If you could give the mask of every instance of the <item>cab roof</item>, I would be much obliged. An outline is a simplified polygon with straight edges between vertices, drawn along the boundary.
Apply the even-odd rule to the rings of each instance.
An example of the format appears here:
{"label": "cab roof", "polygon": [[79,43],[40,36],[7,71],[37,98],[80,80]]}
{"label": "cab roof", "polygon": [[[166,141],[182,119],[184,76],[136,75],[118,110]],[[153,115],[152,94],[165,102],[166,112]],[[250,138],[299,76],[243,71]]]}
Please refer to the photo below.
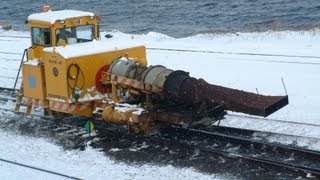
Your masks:
{"label": "cab roof", "polygon": [[81,17],[88,16],[94,16],[94,13],[90,12],[74,10],[59,10],[57,11],[51,11],[39,13],[32,14],[28,16],[27,20],[30,21],[40,21],[48,23],[53,24],[58,20],[63,20],[71,18]]}

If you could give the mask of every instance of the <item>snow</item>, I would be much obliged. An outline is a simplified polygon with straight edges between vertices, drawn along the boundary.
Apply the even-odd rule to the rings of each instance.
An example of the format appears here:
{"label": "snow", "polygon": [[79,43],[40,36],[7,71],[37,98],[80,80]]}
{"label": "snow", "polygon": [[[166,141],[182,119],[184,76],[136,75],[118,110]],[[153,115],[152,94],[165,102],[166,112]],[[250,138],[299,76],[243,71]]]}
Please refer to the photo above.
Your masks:
{"label": "snow", "polygon": [[25,64],[27,64],[33,66],[38,66],[39,63],[38,60],[34,59],[32,60],[30,60],[24,63]]}
{"label": "snow", "polygon": [[74,10],[60,10],[58,11],[52,11],[37,13],[29,15],[27,19],[29,20],[27,21],[40,21],[47,22],[51,24],[53,24],[58,20],[65,20],[69,18],[83,17],[86,16],[93,16],[95,15],[91,12],[89,12]]}
{"label": "snow", "polygon": [[93,41],[91,42],[74,44],[65,46],[65,47],[61,46],[57,47],[49,47],[44,49],[45,52],[54,52],[58,53],[63,57],[66,59],[71,58],[83,56],[87,55],[103,53],[104,52],[108,52],[116,50],[121,50],[135,46],[140,46],[142,45],[135,42],[121,42],[114,40],[110,40],[108,41]]}
{"label": "snow", "polygon": [[[105,99],[108,94],[102,94],[95,90],[97,89],[93,86],[94,87],[88,88],[87,87],[87,92],[83,97],[78,99],[79,102],[87,102],[93,100],[97,100],[101,99],[99,100]],[[75,100],[73,96],[71,95],[69,99],[71,100],[68,102],[74,102]],[[82,90],[79,90],[78,93],[81,94],[82,92]]]}
{"label": "snow", "polygon": [[138,105],[133,105],[125,103],[116,103],[117,106],[115,106],[115,110],[119,112],[122,112],[133,111],[134,114],[140,115],[144,110],[143,108],[138,107]]}
{"label": "snow", "polygon": [[[306,123],[320,125],[320,87],[318,83],[320,79],[320,29],[315,29],[308,31],[287,31],[275,32],[271,31],[259,33],[209,34],[201,34],[190,37],[178,39],[154,32],[140,35],[126,34],[115,31],[102,33],[101,38],[107,33],[112,33],[113,39],[104,39],[100,42],[92,42],[87,45],[77,44],[56,48],[56,52],[63,54],[67,58],[81,56],[88,53],[99,53],[103,51],[109,51],[115,48],[124,48],[137,44],[144,44],[147,48],[147,57],[149,66],[160,64],[174,70],[180,69],[190,72],[191,76],[204,79],[210,83],[243,90],[253,92],[257,89],[259,93],[269,95],[284,95],[285,93],[281,80],[283,78],[289,97],[289,105],[266,118],[295,122]],[[99,165],[97,170],[99,177],[103,177],[105,172],[111,173],[112,179],[120,177],[116,173],[122,174],[129,179],[145,179],[132,172],[143,171],[146,178],[171,179],[167,174],[173,174],[172,179],[178,179],[190,177],[197,178],[213,178],[196,173],[192,170],[176,169],[169,167],[158,167],[150,166],[137,168],[125,165],[114,164],[106,157],[99,156],[95,150],[89,149],[84,152],[71,151],[65,152],[43,140],[35,139],[25,140],[19,136],[15,136],[20,146],[10,145],[7,138],[1,138],[0,152],[8,152],[8,157],[18,161],[29,163],[42,167],[65,173],[64,168],[59,168],[60,163],[74,175],[80,176],[85,178],[90,176],[82,175],[79,169],[94,166],[90,164],[96,160]],[[307,140],[296,141],[300,145],[304,145],[310,148],[320,150],[320,144],[317,140],[320,136],[319,127],[304,125],[285,124],[273,121],[260,121],[245,117],[227,116],[219,125],[249,129],[282,133],[315,138],[311,141]],[[13,87],[23,50],[30,46],[30,39],[24,38],[4,37],[8,36],[29,36],[29,32],[5,31],[0,29],[0,87]],[[51,147],[56,154],[61,154],[62,158],[57,157],[50,159],[30,158],[25,153],[19,156],[9,155],[22,147],[21,154],[27,146],[32,146],[38,143],[42,144],[41,147],[36,147],[28,153],[36,153],[41,156],[52,149],[41,149],[45,146]],[[94,157],[92,162],[88,158],[84,160],[76,154],[87,153]],[[293,141],[272,136],[269,140],[287,143]],[[12,166],[1,162],[0,172],[12,168]],[[120,170],[113,173],[113,165],[119,165]],[[111,166],[105,167],[101,162],[103,158]],[[88,166],[82,165],[76,167],[85,160],[89,162]],[[0,137],[5,137],[8,133],[0,132]],[[75,53],[76,47],[82,49]],[[186,176],[181,175],[187,170]],[[128,43],[124,46],[117,44]],[[46,52],[54,49],[47,48]],[[238,113],[228,112],[233,115]],[[120,151],[119,148],[112,151]],[[1,149],[10,149],[8,151]]]}
{"label": "snow", "polygon": [[[159,166],[144,164],[146,165],[138,166],[129,165],[122,163],[118,163],[105,156],[103,153],[89,147],[84,151],[73,150],[65,151],[44,139],[22,136],[0,130],[0,153],[0,159],[4,159],[55,172],[83,179],[156,179],[222,179],[214,175],[204,175],[190,168],[179,169],[172,166]],[[0,179],[51,179],[67,179],[63,177],[14,165],[1,161],[0,162]],[[147,144],[143,144],[143,146],[133,150],[139,150],[139,148],[146,148]],[[115,148],[113,151],[117,151]]]}

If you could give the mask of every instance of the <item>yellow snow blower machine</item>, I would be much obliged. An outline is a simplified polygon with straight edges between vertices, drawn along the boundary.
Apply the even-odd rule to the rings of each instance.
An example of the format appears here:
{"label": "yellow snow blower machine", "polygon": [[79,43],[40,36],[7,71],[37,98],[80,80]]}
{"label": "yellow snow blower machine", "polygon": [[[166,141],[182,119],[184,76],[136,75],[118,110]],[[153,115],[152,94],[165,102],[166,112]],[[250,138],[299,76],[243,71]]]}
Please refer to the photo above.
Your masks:
{"label": "yellow snow blower machine", "polygon": [[204,118],[218,119],[224,116],[227,110],[261,116],[267,116],[288,104],[288,96],[266,96],[242,91],[210,84],[203,80],[190,77],[188,72],[180,70],[172,70],[160,65],[147,66],[146,49],[143,45],[135,44],[131,42],[120,42],[112,39],[100,40],[99,31],[99,17],[90,12],[67,10],[51,11],[48,7],[44,7],[43,12],[30,15],[26,21],[30,29],[31,35],[31,46],[26,50],[27,60],[22,63],[22,72],[23,78],[19,95],[17,99],[15,110],[19,112],[22,101],[27,104],[26,115],[30,114],[33,107],[40,106],[60,120],[67,115],[91,117],[97,117],[108,122],[127,125],[131,133],[143,133],[160,124],[186,123],[190,124],[200,121]]}

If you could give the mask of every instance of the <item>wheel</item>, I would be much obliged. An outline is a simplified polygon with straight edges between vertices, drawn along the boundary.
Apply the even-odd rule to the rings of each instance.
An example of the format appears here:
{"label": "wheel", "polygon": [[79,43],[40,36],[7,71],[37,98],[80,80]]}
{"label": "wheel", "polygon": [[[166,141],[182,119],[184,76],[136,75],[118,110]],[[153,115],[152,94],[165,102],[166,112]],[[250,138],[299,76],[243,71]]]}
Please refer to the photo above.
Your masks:
{"label": "wheel", "polygon": [[51,111],[52,116],[58,121],[62,121],[63,119],[66,115],[66,113],[55,111]]}

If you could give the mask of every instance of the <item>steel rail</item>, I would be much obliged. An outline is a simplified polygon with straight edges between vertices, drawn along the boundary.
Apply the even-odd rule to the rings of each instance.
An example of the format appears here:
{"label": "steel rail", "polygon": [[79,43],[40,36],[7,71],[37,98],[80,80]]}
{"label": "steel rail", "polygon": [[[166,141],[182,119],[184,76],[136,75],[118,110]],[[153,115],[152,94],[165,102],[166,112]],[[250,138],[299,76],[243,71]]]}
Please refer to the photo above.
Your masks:
{"label": "steel rail", "polygon": [[[49,170],[33,166],[20,163],[15,161],[11,161],[6,159],[0,158],[0,162],[1,161],[8,163],[9,163],[20,166],[27,168],[36,170],[51,174],[67,178],[71,179],[80,180],[81,178],[76,177],[64,174]],[[42,118],[38,120],[45,122],[46,122],[49,120],[54,120],[54,118],[46,116],[35,114],[33,114],[29,116],[25,116],[25,118],[29,118],[33,119],[33,117],[39,117]],[[13,112],[16,114],[20,115],[24,115],[24,113],[20,112],[14,112],[14,110],[10,109],[8,109],[0,107],[0,110],[11,112]],[[79,128],[78,126],[74,126],[62,124],[64,125],[62,126],[74,128]],[[5,118],[8,118],[15,119],[14,117],[10,117],[6,116]]]}
{"label": "steel rail", "polygon": [[[320,138],[316,138],[312,137],[295,135],[283,133],[273,132],[263,131],[247,129],[232,127],[218,126],[214,126],[214,131],[217,131],[221,133],[233,132],[237,132],[238,135],[243,134],[252,135],[255,133],[263,134],[267,136],[284,136],[294,138],[306,138],[315,140],[320,141]],[[320,127],[320,125],[314,124],[305,123],[297,122],[292,122],[280,120],[276,120],[268,119],[268,120],[277,122],[282,123],[294,124],[301,125],[312,126],[316,127]],[[255,117],[227,114],[226,116],[244,117],[247,118],[254,119],[256,118]],[[3,91],[7,91],[12,92],[14,88],[10,88],[0,87],[0,92]],[[0,99],[9,100],[10,100],[14,102],[17,100],[13,98],[15,97],[1,97],[0,95]],[[256,119],[259,120],[264,120],[266,119],[257,117]],[[14,89],[17,90],[19,89]]]}
{"label": "steel rail", "polygon": [[5,37],[12,38],[28,38],[29,40],[30,36],[13,36],[5,35],[7,36],[3,35],[0,35],[1,39],[3,37],[7,38]]}
{"label": "steel rail", "polygon": [[0,76],[0,78],[15,79],[17,78],[14,77],[2,76]]}
{"label": "steel rail", "polygon": [[[263,142],[259,140],[253,139],[247,136],[253,135],[255,133],[268,133],[271,135],[275,135],[286,136],[301,138],[308,138],[309,140],[309,137],[290,135],[278,133],[267,132],[251,130],[248,130],[236,128],[222,127],[218,126],[216,131],[210,131],[199,129],[191,128],[185,129],[192,132],[200,133],[212,136],[219,136],[222,138],[233,139],[239,141],[243,141],[243,143],[249,142],[250,143],[254,143],[258,145],[265,145],[272,146],[278,148],[283,148],[288,149],[294,151],[306,153],[310,153],[310,154],[319,156],[319,163],[320,161],[320,151],[311,150],[297,147],[279,144],[268,142]],[[320,139],[318,138],[310,138],[314,140],[320,141]],[[227,133],[228,131],[232,133]]]}
{"label": "steel rail", "polygon": [[[164,135],[162,131],[160,137],[172,141],[177,141],[189,144],[189,145],[208,150],[212,149],[216,152],[217,150],[222,152],[231,154],[251,160],[277,165],[284,167],[290,168],[296,170],[312,173],[320,177],[320,152],[277,144],[259,141],[241,137],[206,131],[195,129],[169,128],[165,130]],[[229,150],[225,150],[222,148],[227,147],[241,147],[237,152],[233,152]],[[287,159],[292,158],[291,155],[294,155],[292,162],[286,161]],[[279,160],[272,160],[275,158],[279,158]],[[215,144],[219,144],[215,147],[213,145]],[[261,153],[259,154],[253,154],[251,153]]]}
{"label": "steel rail", "polygon": [[218,126],[215,126],[211,128],[203,129],[197,129],[199,130],[203,130],[209,132],[214,132],[219,133],[236,136],[246,137],[250,136],[255,138],[256,136],[269,137],[275,137],[279,136],[283,137],[288,138],[288,137],[297,139],[298,138],[305,138],[310,140],[319,141],[320,143],[320,138],[319,138],[304,136],[295,135],[283,133],[273,132],[256,130],[239,128],[233,127],[220,126],[222,125]]}
{"label": "steel rail", "polygon": [[[227,136],[232,137],[236,139],[239,138],[243,138],[252,139],[252,141],[260,141],[264,140],[265,144],[269,142],[264,138],[274,137],[278,137],[287,138],[285,139],[291,138],[293,142],[299,139],[307,139],[311,141],[313,141],[320,142],[320,138],[308,137],[282,133],[278,133],[263,131],[254,130],[237,128],[233,127],[217,126],[215,126],[209,129],[197,129],[191,128],[188,130],[193,131],[201,131],[209,133],[213,135]],[[296,146],[290,145],[281,145],[281,142],[277,142],[271,143],[273,144],[277,143],[279,145],[277,146],[289,147],[298,149],[302,149]],[[16,100],[15,98],[11,97],[1,97],[0,95],[0,99],[7,101],[9,100],[15,102]],[[15,112],[13,110],[5,108],[0,107],[0,110]],[[39,115],[35,115],[33,116],[38,116],[42,118],[49,118],[46,116]],[[254,139],[252,138],[257,138],[257,137],[261,140]],[[22,112],[19,114],[24,115]],[[307,151],[311,151],[313,150],[309,150]]]}
{"label": "steel rail", "polygon": [[320,124],[315,124],[300,122],[292,121],[288,121],[277,119],[264,118],[260,117],[255,117],[247,115],[242,115],[232,114],[228,114],[224,116],[234,117],[247,118],[247,119],[267,121],[277,122],[291,124],[295,124],[302,125],[311,126],[320,127]]}
{"label": "steel rail", "polygon": [[[320,169],[315,168],[292,163],[287,163],[284,161],[277,161],[263,157],[257,157],[248,154],[235,152],[231,152],[227,150],[223,150],[218,148],[208,148],[208,145],[194,144],[190,142],[195,142],[195,138],[202,137],[199,139],[197,139],[197,142],[204,142],[208,137],[216,142],[219,140],[225,142],[244,145],[247,147],[253,147],[256,149],[272,149],[272,151],[276,148],[278,153],[284,153],[284,155],[295,153],[295,155],[299,155],[304,158],[308,159],[312,158],[319,162],[320,152],[315,152],[308,150],[303,150],[285,146],[270,144],[262,142],[254,141],[242,138],[235,138],[232,136],[218,133],[208,132],[203,130],[195,129],[169,128],[170,136],[163,136],[159,137],[155,136],[148,136],[145,138],[155,138],[164,141],[173,142],[183,144],[191,147],[200,149],[204,151],[217,153],[226,155],[230,156],[236,156],[240,158],[248,160],[253,162],[266,164],[268,165],[272,165],[302,172],[312,173],[312,174],[320,177]],[[106,128],[104,126],[104,130],[111,130],[115,131],[114,129]],[[35,116],[45,117],[46,116],[36,115]],[[5,109],[8,111],[12,111],[13,110]],[[290,150],[289,154],[287,150]]]}
{"label": "steel rail", "polygon": [[14,42],[12,41],[19,42],[19,40],[11,39],[0,39],[0,41],[9,42]]}
{"label": "steel rail", "polygon": [[64,174],[41,168],[29,165],[23,164],[18,162],[12,161],[5,159],[0,158],[0,162],[1,161],[15,165],[31,169],[43,172],[50,174],[51,174],[67,178],[72,179],[79,180],[82,178],[76,178],[78,177],[71,176]]}
{"label": "steel rail", "polygon": [[[262,165],[266,165],[270,167],[284,168],[288,170],[305,174],[310,173],[312,173],[312,176],[320,177],[320,169],[309,167],[302,166],[294,164],[289,164],[281,161],[277,161],[270,159],[256,157],[244,154],[243,153],[231,152],[227,150],[224,150],[210,146],[211,147],[200,145],[198,145],[194,143],[194,139],[189,139],[187,140],[184,135],[187,133],[181,133],[180,136],[169,136],[174,134],[171,133],[167,136],[170,138],[163,137],[162,135],[156,134],[157,135],[144,136],[146,139],[155,141],[160,142],[162,142],[162,144],[173,144],[177,146],[183,146],[187,148],[188,149],[200,150],[202,152],[206,152],[206,154],[218,154],[222,156],[229,157],[235,157],[249,161],[256,164]],[[112,133],[116,133],[120,134],[120,132],[122,136],[126,134],[116,129],[112,128],[100,127],[101,129],[100,133],[106,133],[101,130],[109,131]],[[103,140],[104,135],[99,139]],[[105,136],[105,139],[108,139],[108,136]]]}
{"label": "steel rail", "polygon": [[[245,53],[241,53],[225,52],[207,51],[187,50],[175,49],[155,48],[147,48],[147,50],[164,51],[170,51],[196,53],[202,53],[219,54],[236,55],[255,56],[267,56],[265,57],[271,56],[269,57],[277,56],[291,58],[314,59],[320,59],[320,57],[316,56],[301,56],[291,55],[293,56],[288,55],[284,55],[268,54],[263,54]],[[308,65],[320,65],[320,63],[318,62],[303,62],[293,61],[273,60],[265,60],[247,59],[240,59],[222,57],[217,59],[218,60],[226,60],[235,61],[233,60],[242,61],[260,62],[275,63],[293,64]]]}
{"label": "steel rail", "polygon": [[4,54],[17,55],[22,55],[22,53],[11,52],[7,52],[1,51],[0,54]]}
{"label": "steel rail", "polygon": [[[289,137],[295,139],[302,138],[306,138],[310,140],[320,141],[320,138],[309,137],[303,136],[294,135],[282,133],[278,133],[263,131],[254,130],[231,127],[219,126],[215,126],[209,130],[197,129],[193,128],[189,128],[189,130],[194,131],[201,131],[206,132],[211,134],[222,135],[228,136],[236,138],[242,137],[244,138],[250,136],[253,138],[253,135],[263,135],[263,137],[270,137],[274,136]],[[0,95],[0,99],[9,100],[13,101],[14,103],[16,99],[12,97],[1,97]],[[9,111],[14,112],[13,110],[5,108],[0,107],[0,110]],[[36,116],[44,118],[48,118],[47,116],[39,115],[34,114],[33,116]],[[287,145],[284,147],[292,147],[288,145]],[[23,115],[25,114],[21,113],[19,114]],[[20,112],[15,112],[17,113],[19,113]]]}
{"label": "steel rail", "polygon": [[[199,50],[185,49],[167,48],[150,47],[146,49],[152,50],[167,51],[190,52],[201,53],[222,54],[231,54],[242,55],[261,56],[281,57],[298,58],[307,58],[316,59],[320,59],[320,56],[302,55],[297,55],[279,54],[260,53],[236,52],[219,51],[207,50]],[[6,37],[9,38],[31,38],[28,36],[10,36],[0,35],[0,38]],[[298,62],[292,62],[295,63],[300,63]],[[273,61],[276,62],[278,61]],[[318,64],[317,62],[316,64]]]}
{"label": "steel rail", "polygon": [[[315,157],[312,155],[317,155],[319,159],[319,163],[320,161],[320,152],[312,150],[299,148],[286,145],[278,144],[267,142],[262,142],[258,140],[250,139],[245,136],[249,136],[255,133],[258,133],[269,134],[269,136],[273,135],[282,136],[289,136],[293,138],[306,138],[311,139],[308,137],[292,135],[277,133],[259,131],[242,129],[236,128],[225,127],[221,126],[218,126],[214,128],[216,129],[211,129],[211,131],[204,130],[192,128],[184,129],[186,128],[179,128],[182,129],[187,130],[187,132],[201,133],[207,135],[214,136],[214,139],[222,138],[227,139],[236,140],[240,142],[240,140],[242,144],[247,143],[254,144],[258,146],[262,146],[266,145],[276,147],[280,149],[288,149],[292,151],[295,151],[297,155],[298,154],[302,152],[304,153],[308,153],[309,157],[313,158]],[[36,114],[32,114],[32,116],[35,116],[48,119],[48,118],[52,119],[51,117]],[[15,112],[11,109],[9,109],[0,107],[0,110]],[[24,113],[20,112],[16,112],[17,114],[24,115]],[[310,138],[312,139],[320,141],[320,139],[316,138]],[[9,98],[6,99],[10,100],[14,100],[15,99]],[[77,127],[75,126],[69,126],[72,127]]]}
{"label": "steel rail", "polygon": [[239,52],[228,52],[220,51],[202,50],[198,50],[184,49],[166,48],[160,48],[150,47],[146,49],[152,50],[167,51],[190,52],[201,53],[219,54],[230,54],[243,55],[260,56],[280,57],[298,58],[305,58],[320,59],[320,56],[316,56],[298,55],[293,55],[279,54],[275,54],[257,53],[251,53],[243,52],[245,53]]}
{"label": "steel rail", "polygon": [[9,70],[18,71],[18,69],[6,68],[1,68],[4,70]]}
{"label": "steel rail", "polygon": [[[225,150],[221,150],[203,147],[198,145],[195,145],[187,144],[187,146],[188,146],[195,149],[200,149],[200,150],[209,152],[213,153],[217,153],[228,156],[233,156],[248,160],[252,162],[259,163],[267,164],[268,165],[275,166],[283,168],[292,169],[290,170],[298,171],[304,173],[311,173],[315,176],[320,178],[320,170],[318,169],[310,168],[302,166],[295,165],[293,164],[291,165],[280,161],[276,161],[260,158],[252,156],[249,156],[242,154],[233,153]],[[178,141],[174,142],[177,144],[178,143],[184,145],[186,145],[186,144],[185,144]],[[170,140],[172,139],[166,141],[171,143],[175,140]],[[164,140],[165,139],[157,138],[160,140]]]}
{"label": "steel rail", "polygon": [[3,91],[7,91],[11,92],[15,90],[18,90],[16,89],[5,87],[0,87],[0,92]]}
{"label": "steel rail", "polygon": [[20,63],[20,60],[18,59],[5,58],[1,58],[0,60],[9,61],[19,61]]}

